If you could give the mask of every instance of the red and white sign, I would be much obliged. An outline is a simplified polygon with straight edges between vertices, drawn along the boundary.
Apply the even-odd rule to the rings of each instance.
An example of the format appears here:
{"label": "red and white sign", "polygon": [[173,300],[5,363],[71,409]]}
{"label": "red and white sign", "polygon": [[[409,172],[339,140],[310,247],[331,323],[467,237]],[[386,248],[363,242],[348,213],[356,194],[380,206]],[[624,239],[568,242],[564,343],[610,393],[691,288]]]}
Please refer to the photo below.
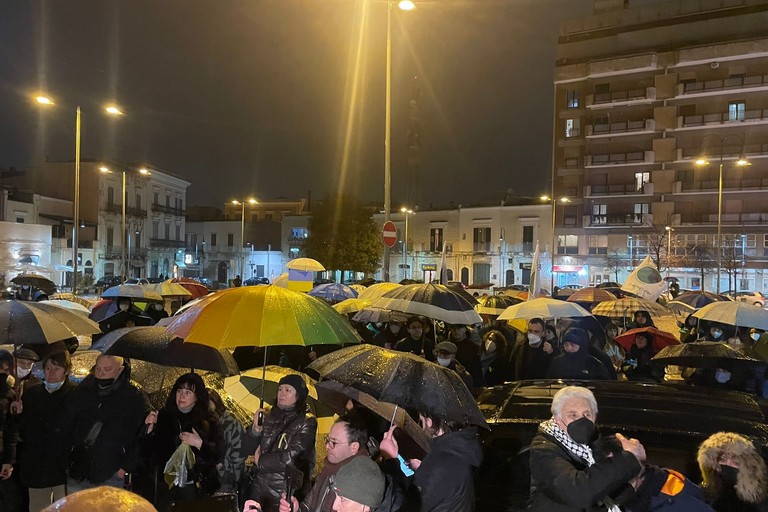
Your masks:
{"label": "red and white sign", "polygon": [[394,247],[397,242],[397,228],[394,222],[388,221],[384,223],[382,230],[382,240],[385,246],[389,248]]}

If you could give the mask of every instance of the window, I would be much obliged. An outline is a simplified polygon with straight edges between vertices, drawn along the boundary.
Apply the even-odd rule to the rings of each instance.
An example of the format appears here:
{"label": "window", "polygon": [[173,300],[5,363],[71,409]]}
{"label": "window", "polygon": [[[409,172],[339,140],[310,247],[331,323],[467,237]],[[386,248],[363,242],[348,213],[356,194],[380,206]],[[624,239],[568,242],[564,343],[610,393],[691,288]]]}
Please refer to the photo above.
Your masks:
{"label": "window", "polygon": [[294,238],[299,239],[303,239],[308,237],[308,232],[307,228],[292,228],[291,231],[291,237]]}
{"label": "window", "polygon": [[157,191],[156,190],[153,194],[153,204],[158,205],[159,205],[159,192]]}
{"label": "window", "polygon": [[745,101],[735,101],[729,103],[728,110],[728,121],[743,121],[745,118]]}
{"label": "window", "polygon": [[215,233],[211,233],[210,238],[211,242],[210,243],[212,247],[215,247],[217,244],[217,234]]}
{"label": "window", "polygon": [[18,223],[24,223],[25,221],[24,217],[16,217],[15,222]]}
{"label": "window", "polygon": [[643,216],[649,214],[650,207],[649,203],[634,203],[634,222],[643,222]]}
{"label": "window", "polygon": [[606,255],[608,251],[608,239],[607,235],[589,235],[589,254],[593,255],[598,254]]}
{"label": "window", "polygon": [[635,178],[635,185],[637,191],[643,192],[645,184],[650,182],[650,172],[637,172],[634,174]]}
{"label": "window", "polygon": [[171,197],[169,192],[167,192],[165,198],[165,206],[168,208],[170,208],[170,203]]}
{"label": "window", "polygon": [[557,254],[578,254],[578,235],[558,235],[557,239],[558,241],[558,245]]}
{"label": "window", "polygon": [[114,230],[111,226],[107,228],[106,237],[106,245],[107,249],[112,249],[114,240]]}
{"label": "window", "polygon": [[490,273],[491,265],[484,263],[475,263],[473,266],[473,284],[486,284],[490,282]]}
{"label": "window", "polygon": [[752,234],[747,234],[746,237],[746,248],[756,248],[756,236],[758,235]]}
{"label": "window", "polygon": [[490,252],[491,227],[484,227],[482,228],[474,228],[473,233],[473,248],[474,252]]}
{"label": "window", "polygon": [[165,240],[170,240],[170,234],[171,230],[170,226],[170,222],[166,222],[165,225],[165,230],[164,232]]}
{"label": "window", "polygon": [[289,250],[289,256],[291,259],[298,258],[300,254],[300,248],[298,247],[290,247]]}
{"label": "window", "polygon": [[592,210],[591,225],[601,225],[607,223],[607,204],[592,204]]}
{"label": "window", "polygon": [[230,233],[228,234],[227,243],[228,247],[233,247],[234,245],[234,234]]}
{"label": "window", "polygon": [[522,238],[523,246],[523,253],[530,253],[534,251],[534,226],[523,226]]}
{"label": "window", "polygon": [[565,134],[566,138],[576,137],[580,135],[580,119],[567,119],[565,127]]}
{"label": "window", "polygon": [[579,91],[576,89],[571,89],[566,91],[566,104],[567,108],[579,108]]}
{"label": "window", "polygon": [[152,238],[157,239],[159,238],[159,221],[153,221],[152,226]]}
{"label": "window", "polygon": [[111,209],[112,208],[114,207],[114,188],[110,186],[107,190],[107,207]]}
{"label": "window", "polygon": [[442,252],[443,246],[443,228],[430,228],[430,252]]}
{"label": "window", "polygon": [[268,220],[269,221],[273,220],[273,214],[265,214],[264,216],[264,220]]}
{"label": "window", "polygon": [[196,233],[192,233],[187,235],[189,241],[188,246],[189,247],[196,247],[198,242],[197,241],[197,235]]}
{"label": "window", "polygon": [[181,240],[181,226],[177,224],[175,227],[175,240]]}

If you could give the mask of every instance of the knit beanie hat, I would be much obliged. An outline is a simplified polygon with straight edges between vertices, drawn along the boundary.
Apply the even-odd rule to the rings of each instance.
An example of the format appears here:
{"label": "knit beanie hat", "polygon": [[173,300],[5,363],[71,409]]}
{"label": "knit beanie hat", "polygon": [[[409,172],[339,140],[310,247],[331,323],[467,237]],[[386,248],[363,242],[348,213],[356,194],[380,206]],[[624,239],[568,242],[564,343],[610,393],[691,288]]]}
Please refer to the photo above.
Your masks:
{"label": "knit beanie hat", "polygon": [[569,342],[575,344],[582,348],[589,346],[589,334],[584,329],[578,328],[571,328],[567,330],[562,339],[562,343]]}
{"label": "knit beanie hat", "polygon": [[300,375],[296,374],[287,375],[280,379],[278,386],[284,384],[292,386],[296,391],[298,401],[299,400],[305,400],[308,395],[308,388],[306,383]]}
{"label": "knit beanie hat", "polygon": [[334,481],[334,490],[337,495],[360,504],[374,509],[380,505],[383,499],[385,487],[385,479],[378,466],[372,459],[364,457],[355,457],[341,468],[336,475]]}

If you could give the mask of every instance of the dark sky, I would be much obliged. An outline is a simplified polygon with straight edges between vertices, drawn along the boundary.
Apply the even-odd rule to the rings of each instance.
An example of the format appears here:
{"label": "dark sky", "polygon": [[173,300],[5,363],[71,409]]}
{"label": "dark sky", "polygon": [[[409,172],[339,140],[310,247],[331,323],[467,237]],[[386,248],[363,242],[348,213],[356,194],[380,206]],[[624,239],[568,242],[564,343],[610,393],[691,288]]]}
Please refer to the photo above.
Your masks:
{"label": "dark sky", "polygon": [[[0,3],[0,167],[27,167],[45,159],[62,160],[74,158],[74,106],[83,108],[82,156],[148,163],[190,180],[187,203],[220,206],[227,199],[252,193],[261,198],[306,196],[309,189],[315,199],[341,188],[368,201],[383,201],[386,3],[357,0],[28,0]],[[408,109],[414,75],[421,83],[420,116],[422,146],[419,206],[470,203],[497,197],[510,186],[517,194],[537,194],[547,187],[551,158],[552,76],[559,19],[592,13],[593,0],[417,0],[418,10],[394,15],[393,32],[392,206],[404,200]],[[99,104],[114,98],[126,111],[126,117],[113,121],[100,114]],[[45,90],[57,100],[57,108],[42,111],[28,99],[37,90]]]}

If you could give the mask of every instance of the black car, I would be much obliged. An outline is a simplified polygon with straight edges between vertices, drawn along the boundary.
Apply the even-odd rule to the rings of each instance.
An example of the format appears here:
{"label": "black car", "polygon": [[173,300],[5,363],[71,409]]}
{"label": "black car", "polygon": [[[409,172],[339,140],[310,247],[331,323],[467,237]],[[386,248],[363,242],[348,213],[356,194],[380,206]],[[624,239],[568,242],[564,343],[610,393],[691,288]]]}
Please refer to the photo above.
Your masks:
{"label": "black car", "polygon": [[552,417],[550,408],[553,395],[565,385],[575,384],[591,388],[598,404],[597,426],[603,434],[619,433],[639,439],[645,445],[649,463],[678,470],[695,482],[701,481],[696,459],[697,447],[711,434],[722,431],[737,432],[754,440],[764,453],[768,453],[768,429],[763,401],[744,393],[681,385],[607,381],[567,382],[548,380],[512,382],[486,389],[478,398],[478,403],[492,430],[483,441],[485,459],[476,480],[477,510],[507,512],[524,509],[529,491],[530,476],[527,450],[540,422]]}
{"label": "black car", "polygon": [[123,281],[120,276],[103,276],[96,281],[93,286],[102,292],[105,290],[114,286],[121,285]]}
{"label": "black car", "polygon": [[243,281],[243,286],[248,286],[264,284],[268,285],[270,282],[268,278],[264,277],[253,277]]}

